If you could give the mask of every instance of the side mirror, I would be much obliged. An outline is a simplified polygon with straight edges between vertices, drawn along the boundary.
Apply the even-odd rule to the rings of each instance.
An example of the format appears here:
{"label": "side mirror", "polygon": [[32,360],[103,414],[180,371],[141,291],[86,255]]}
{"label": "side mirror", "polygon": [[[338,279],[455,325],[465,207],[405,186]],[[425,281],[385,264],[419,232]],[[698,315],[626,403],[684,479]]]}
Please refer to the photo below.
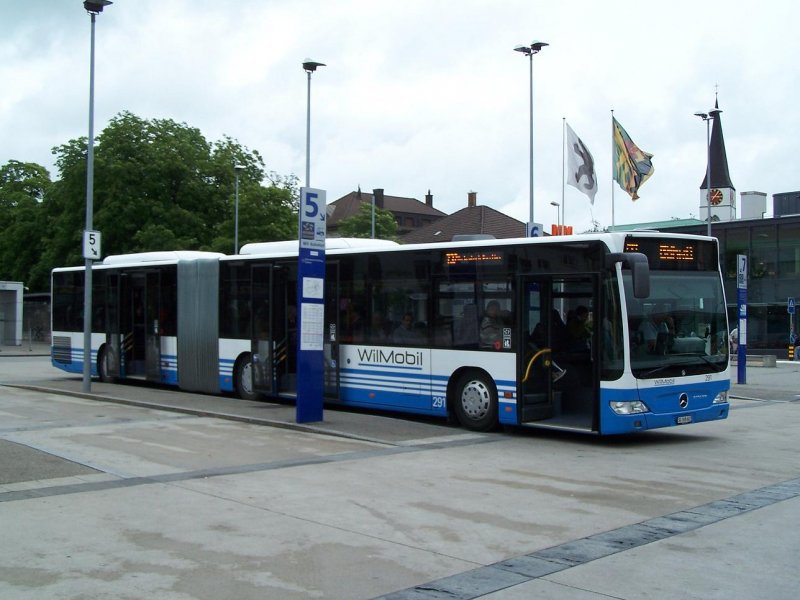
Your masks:
{"label": "side mirror", "polygon": [[650,294],[649,264],[646,256],[641,253],[628,252],[626,253],[613,253],[606,255],[605,264],[607,268],[612,268],[616,263],[621,262],[624,268],[627,267],[631,269],[634,297],[639,298],[647,298]]}

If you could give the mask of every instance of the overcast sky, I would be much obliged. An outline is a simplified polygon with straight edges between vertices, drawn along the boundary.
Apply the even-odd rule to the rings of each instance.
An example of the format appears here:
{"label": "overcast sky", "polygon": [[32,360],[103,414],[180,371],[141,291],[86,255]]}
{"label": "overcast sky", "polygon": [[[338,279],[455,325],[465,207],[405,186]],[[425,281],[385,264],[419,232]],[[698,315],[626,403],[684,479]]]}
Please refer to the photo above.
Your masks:
{"label": "overcast sky", "polygon": [[[641,187],[636,203],[614,183],[616,225],[699,215],[700,189],[706,166],[706,125],[693,113],[712,109],[717,90],[731,178],[737,191],[767,192],[769,214],[772,194],[800,189],[799,99],[800,9],[794,0],[667,1],[413,0],[117,0],[97,18],[95,130],[99,134],[113,116],[125,110],[147,119],[168,118],[198,128],[210,142],[228,135],[264,156],[268,170],[305,177],[306,76],[300,65],[306,57],[328,64],[313,75],[311,90],[311,185],[328,190],[329,202],[357,189],[384,188],[386,194],[423,199],[430,188],[436,207],[449,214],[465,206],[469,190],[477,192],[478,202],[527,222],[529,207],[529,60],[512,48],[538,39],[551,44],[533,59],[535,220],[548,226],[558,218],[550,201],[562,201],[562,117],[594,154],[599,184],[594,206],[576,188],[565,189],[566,222],[582,232],[595,220],[603,227],[611,224],[611,110],[639,147],[654,155],[655,174]],[[0,0],[0,165],[12,159],[46,165],[56,179],[51,148],[88,133],[90,19],[79,0]]]}

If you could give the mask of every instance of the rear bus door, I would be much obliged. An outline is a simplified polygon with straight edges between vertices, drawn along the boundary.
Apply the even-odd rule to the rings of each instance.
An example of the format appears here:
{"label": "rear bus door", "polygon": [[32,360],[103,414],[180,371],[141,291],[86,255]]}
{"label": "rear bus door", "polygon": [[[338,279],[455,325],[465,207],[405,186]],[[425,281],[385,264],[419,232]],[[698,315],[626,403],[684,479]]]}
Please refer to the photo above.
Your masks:
{"label": "rear bus door", "polygon": [[120,278],[118,273],[108,272],[106,276],[107,287],[105,300],[106,304],[105,312],[107,316],[106,329],[106,352],[105,361],[106,374],[112,378],[119,378],[121,374],[121,334],[120,311]]}
{"label": "rear bus door", "polygon": [[340,399],[339,356],[339,313],[338,278],[339,266],[337,262],[328,261],[326,266],[324,300],[325,300],[323,341],[324,363],[324,398],[331,400],[336,400]]}
{"label": "rear bus door", "polygon": [[161,382],[161,358],[160,325],[159,321],[160,315],[160,271],[148,271],[146,275],[145,326],[145,368],[147,381]]}

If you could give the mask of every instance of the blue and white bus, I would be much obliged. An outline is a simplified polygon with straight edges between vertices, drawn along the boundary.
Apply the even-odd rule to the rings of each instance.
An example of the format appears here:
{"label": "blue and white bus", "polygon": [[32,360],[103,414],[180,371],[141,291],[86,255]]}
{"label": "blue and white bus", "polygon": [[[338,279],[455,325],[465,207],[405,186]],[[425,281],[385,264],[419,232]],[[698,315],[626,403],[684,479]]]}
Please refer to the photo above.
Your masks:
{"label": "blue and white bus", "polygon": [[[325,403],[454,418],[467,428],[482,431],[503,425],[545,427],[603,434],[616,434],[727,418],[730,383],[726,309],[715,238],[643,231],[542,238],[468,241],[403,246],[383,241],[332,238],[327,241],[324,315]],[[141,379],[204,393],[234,393],[243,398],[296,398],[296,315],[297,241],[245,245],[239,255],[192,252],[156,252],[108,257],[93,267],[92,373],[104,381]],[[82,373],[83,267],[55,269],[52,274],[52,365],[69,372]]]}

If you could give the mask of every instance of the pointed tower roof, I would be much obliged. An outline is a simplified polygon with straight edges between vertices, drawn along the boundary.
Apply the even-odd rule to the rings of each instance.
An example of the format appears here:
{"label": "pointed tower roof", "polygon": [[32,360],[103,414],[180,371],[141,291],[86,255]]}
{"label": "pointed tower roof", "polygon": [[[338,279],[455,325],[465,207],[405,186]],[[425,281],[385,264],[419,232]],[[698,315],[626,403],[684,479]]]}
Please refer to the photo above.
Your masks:
{"label": "pointed tower roof", "polygon": [[708,169],[710,166],[710,182],[711,188],[729,188],[735,190],[730,178],[721,121],[718,99],[715,99],[715,107],[716,113],[713,119],[713,123],[711,131],[709,151],[709,159],[710,165],[707,165],[707,170],[700,185],[700,189],[703,190],[707,188],[708,176]]}

